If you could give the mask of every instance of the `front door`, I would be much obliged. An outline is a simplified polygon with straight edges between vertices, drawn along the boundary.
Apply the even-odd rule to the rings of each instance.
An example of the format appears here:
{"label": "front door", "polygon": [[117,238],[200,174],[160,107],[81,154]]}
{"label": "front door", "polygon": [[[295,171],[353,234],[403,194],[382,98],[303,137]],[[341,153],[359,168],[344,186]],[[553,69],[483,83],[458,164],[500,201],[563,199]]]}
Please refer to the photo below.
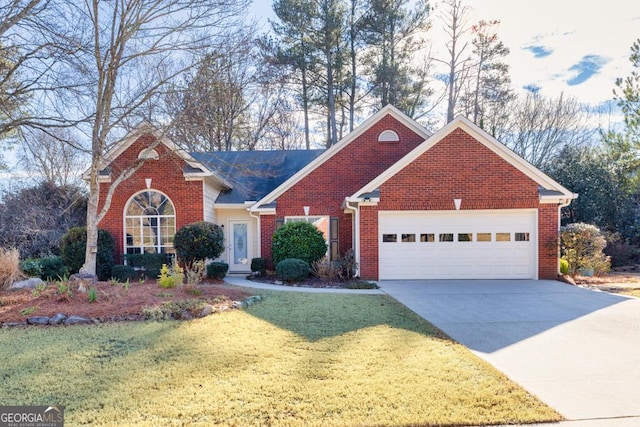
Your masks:
{"label": "front door", "polygon": [[249,237],[249,221],[229,221],[230,231],[229,258],[229,271],[248,272],[250,269],[251,255]]}

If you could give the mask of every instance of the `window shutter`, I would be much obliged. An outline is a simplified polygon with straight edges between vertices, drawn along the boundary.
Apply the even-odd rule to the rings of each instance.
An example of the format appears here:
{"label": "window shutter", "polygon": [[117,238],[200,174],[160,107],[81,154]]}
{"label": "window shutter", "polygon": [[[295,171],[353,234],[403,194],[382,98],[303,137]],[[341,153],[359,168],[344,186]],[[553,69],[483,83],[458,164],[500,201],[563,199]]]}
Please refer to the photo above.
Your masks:
{"label": "window shutter", "polygon": [[337,260],[340,258],[339,245],[339,218],[335,217],[331,217],[330,220],[329,234],[330,260]]}

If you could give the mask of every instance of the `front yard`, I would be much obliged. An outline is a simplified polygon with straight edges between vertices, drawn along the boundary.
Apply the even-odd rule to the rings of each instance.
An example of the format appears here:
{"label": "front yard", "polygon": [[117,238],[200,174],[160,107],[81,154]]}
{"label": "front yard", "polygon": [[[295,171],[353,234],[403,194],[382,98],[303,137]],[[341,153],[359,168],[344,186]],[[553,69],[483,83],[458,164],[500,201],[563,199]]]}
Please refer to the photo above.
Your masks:
{"label": "front yard", "polygon": [[1,329],[0,334],[1,379],[0,405],[65,405],[67,425],[280,425],[284,426],[439,425],[499,424],[560,420],[559,415],[475,356],[389,297],[378,295],[348,295],[264,292],[264,301],[245,310],[236,310],[191,321],[127,322],[90,326]]}

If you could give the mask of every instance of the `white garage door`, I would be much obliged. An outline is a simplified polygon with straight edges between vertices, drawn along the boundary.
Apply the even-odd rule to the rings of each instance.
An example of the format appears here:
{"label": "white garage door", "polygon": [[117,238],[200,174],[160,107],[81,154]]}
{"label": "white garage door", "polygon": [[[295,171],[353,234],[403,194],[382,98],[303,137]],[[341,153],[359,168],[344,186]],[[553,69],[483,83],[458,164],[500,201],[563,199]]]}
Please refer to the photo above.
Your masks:
{"label": "white garage door", "polygon": [[381,280],[398,279],[531,279],[537,276],[537,223],[535,210],[503,210],[499,211],[477,211],[415,212],[379,211],[379,276]]}

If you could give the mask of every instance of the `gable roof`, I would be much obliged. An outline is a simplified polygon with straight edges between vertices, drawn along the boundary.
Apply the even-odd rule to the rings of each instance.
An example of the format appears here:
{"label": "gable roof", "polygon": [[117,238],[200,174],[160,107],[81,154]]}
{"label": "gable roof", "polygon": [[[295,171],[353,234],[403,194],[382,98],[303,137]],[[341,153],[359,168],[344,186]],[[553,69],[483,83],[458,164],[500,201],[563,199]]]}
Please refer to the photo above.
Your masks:
{"label": "gable roof", "polygon": [[[159,143],[164,145],[186,163],[183,172],[185,178],[190,179],[209,178],[216,182],[224,188],[231,188],[231,184],[223,177],[214,173],[203,164],[197,160],[189,153],[178,146],[149,122],[144,121],[139,124],[123,138],[119,141],[105,154],[100,162],[99,167],[100,174],[104,175],[103,171],[108,170],[110,164],[128,149],[141,137],[145,135],[152,135]],[[89,179],[89,169],[83,175],[83,179]]]}
{"label": "gable roof", "polygon": [[350,144],[385,116],[389,115],[418,135],[426,140],[431,134],[423,127],[396,108],[389,104],[371,116],[351,132],[331,147],[327,149],[279,186],[259,200],[250,210],[254,211],[258,210],[262,207],[269,206],[281,195],[321,165],[328,161],[332,157]]}
{"label": "gable roof", "polygon": [[535,167],[466,118],[462,116],[457,117],[377,177],[356,192],[347,199],[354,201],[368,197],[379,191],[379,187],[432,147],[441,141],[456,129],[461,129],[470,135],[479,142],[538,184],[540,189],[539,193],[541,200],[555,200],[562,199],[569,200],[577,198],[577,194],[573,193]]}
{"label": "gable roof", "polygon": [[319,150],[283,150],[261,151],[223,151],[204,153],[191,153],[192,157],[204,165],[210,170],[218,175],[226,178],[232,186],[229,190],[221,192],[215,203],[241,204],[247,201],[256,201],[268,194],[325,151],[323,148]]}

